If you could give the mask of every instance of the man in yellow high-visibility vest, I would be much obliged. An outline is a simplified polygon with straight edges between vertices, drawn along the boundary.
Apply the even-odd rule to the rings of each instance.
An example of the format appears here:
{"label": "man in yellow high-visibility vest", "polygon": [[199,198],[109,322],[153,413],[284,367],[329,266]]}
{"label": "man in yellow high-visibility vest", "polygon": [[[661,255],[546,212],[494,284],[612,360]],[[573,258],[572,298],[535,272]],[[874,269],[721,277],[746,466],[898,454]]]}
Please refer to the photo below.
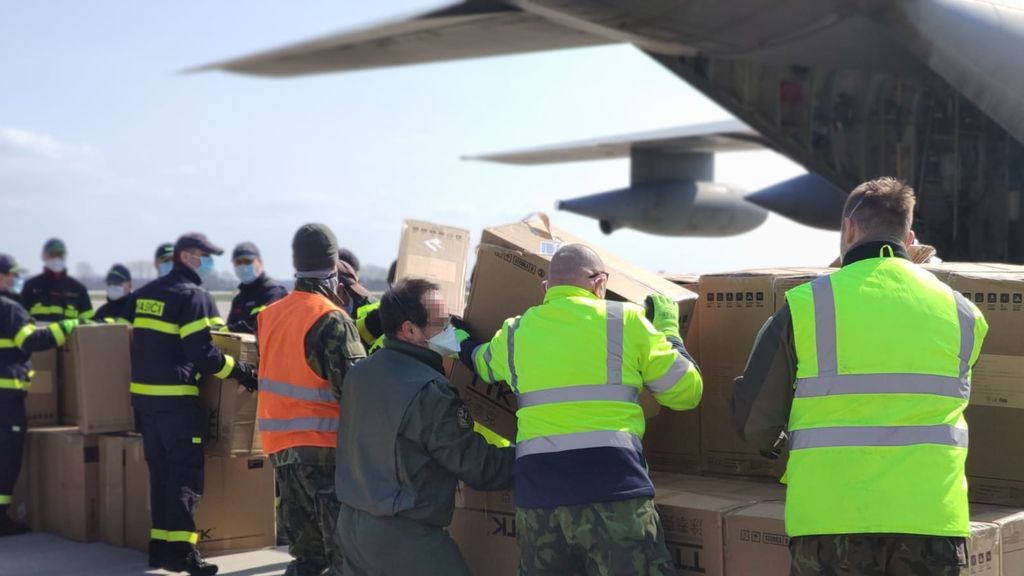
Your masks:
{"label": "man in yellow high-visibility vest", "polygon": [[768,456],[776,455],[788,438],[786,529],[791,539],[792,575],[967,575],[966,539],[970,530],[965,466],[969,439],[963,413],[969,401],[971,372],[988,329],[985,319],[970,301],[912,262],[907,257],[915,198],[911,187],[896,179],[883,178],[860,185],[849,195],[843,213],[841,237],[842,268],[787,292],[786,302],[761,331],[742,379],[737,381],[732,406],[733,423],[741,436]]}

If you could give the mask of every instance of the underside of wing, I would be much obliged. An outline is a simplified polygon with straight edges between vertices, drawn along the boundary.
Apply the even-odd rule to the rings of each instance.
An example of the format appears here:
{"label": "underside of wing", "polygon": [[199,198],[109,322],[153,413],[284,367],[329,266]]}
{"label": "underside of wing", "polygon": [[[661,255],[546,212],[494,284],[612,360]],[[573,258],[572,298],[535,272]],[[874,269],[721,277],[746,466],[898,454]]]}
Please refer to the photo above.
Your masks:
{"label": "underside of wing", "polygon": [[219,70],[252,75],[285,77],[500,55],[607,44],[609,40],[557,24],[539,16],[527,13],[513,7],[486,0],[469,0],[411,18],[361,30],[343,32],[297,44],[194,68],[188,72]]}

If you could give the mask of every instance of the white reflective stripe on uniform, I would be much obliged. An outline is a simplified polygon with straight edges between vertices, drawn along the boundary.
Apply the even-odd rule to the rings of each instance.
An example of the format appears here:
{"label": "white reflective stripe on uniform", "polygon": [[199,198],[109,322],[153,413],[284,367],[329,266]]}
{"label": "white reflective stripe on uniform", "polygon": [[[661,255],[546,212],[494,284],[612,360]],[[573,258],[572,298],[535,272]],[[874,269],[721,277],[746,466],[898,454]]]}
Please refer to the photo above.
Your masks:
{"label": "white reflective stripe on uniform", "polygon": [[622,382],[622,377],[624,346],[623,338],[624,324],[623,303],[615,301],[606,301],[606,380],[608,384],[617,384]]}
{"label": "white reflective stripe on uniform", "polygon": [[796,430],[791,433],[791,450],[832,447],[886,447],[931,444],[945,445],[963,448],[968,447],[968,430],[948,425],[933,425],[929,426],[854,426],[830,427]]}
{"label": "white reflective stripe on uniform", "polygon": [[507,343],[507,355],[510,378],[508,383],[514,392],[518,393],[518,376],[515,365],[515,333],[520,323],[521,317],[517,317],[509,327]]}
{"label": "white reflective stripe on uniform", "polygon": [[258,420],[260,430],[266,432],[297,431],[313,431],[332,432],[337,431],[339,421],[335,418],[327,418],[305,417],[303,418],[277,419],[262,418]]}
{"label": "white reflective stripe on uniform", "polygon": [[687,374],[690,368],[690,362],[679,353],[673,362],[668,371],[662,376],[652,381],[643,383],[650,392],[655,394],[665,392],[669,390]]}
{"label": "white reflective stripe on uniform", "polygon": [[335,400],[330,390],[323,388],[312,388],[297,386],[292,384],[266,379],[259,379],[259,391],[304,401],[317,402],[334,403]]}
{"label": "white reflective stripe on uniform", "polygon": [[970,362],[973,352],[975,341],[975,336],[974,332],[976,320],[973,307],[962,294],[954,291],[954,295],[957,307],[960,331],[960,377],[965,383],[968,382],[970,371]]}
{"label": "white reflective stripe on uniform", "polygon": [[958,398],[969,400],[970,388],[968,381],[962,378],[921,374],[846,374],[796,380],[795,398],[809,398],[836,395],[867,394],[928,394]]}
{"label": "white reflective stripe on uniform", "polygon": [[583,449],[608,447],[629,449],[642,452],[642,441],[632,433],[621,431],[601,430],[594,431],[547,436],[521,441],[516,446],[516,457],[519,458],[536,454],[542,454]]}
{"label": "white reflective stripe on uniform", "polygon": [[597,401],[613,401],[639,403],[639,388],[618,384],[598,384],[596,385],[585,385],[547,389],[528,392],[518,395],[518,405],[520,409],[549,404],[568,402]]}
{"label": "white reflective stripe on uniform", "polygon": [[487,379],[488,383],[495,383],[496,379],[491,364],[493,357],[490,344],[482,344],[474,350],[472,358],[476,359],[476,354],[480,347],[487,346],[484,350],[483,359],[487,372]]}
{"label": "white reflective stripe on uniform", "polygon": [[814,318],[817,360],[819,377],[836,375],[838,371],[836,337],[836,319],[834,293],[830,276],[823,276],[811,282],[815,320]]}

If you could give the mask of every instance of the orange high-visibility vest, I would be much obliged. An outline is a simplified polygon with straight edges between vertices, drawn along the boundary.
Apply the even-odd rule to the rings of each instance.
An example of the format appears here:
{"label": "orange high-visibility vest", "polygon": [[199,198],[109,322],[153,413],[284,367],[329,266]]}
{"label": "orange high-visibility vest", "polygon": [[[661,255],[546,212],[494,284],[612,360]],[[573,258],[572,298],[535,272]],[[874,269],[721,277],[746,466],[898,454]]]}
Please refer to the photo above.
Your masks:
{"label": "orange high-visibility vest", "polygon": [[335,448],[339,413],[339,406],[331,391],[329,382],[315,373],[308,365],[305,352],[305,336],[322,316],[341,309],[324,296],[307,292],[294,291],[286,297],[270,305],[257,316],[260,355],[259,365],[258,423],[264,452],[270,454],[292,447],[303,446]]}

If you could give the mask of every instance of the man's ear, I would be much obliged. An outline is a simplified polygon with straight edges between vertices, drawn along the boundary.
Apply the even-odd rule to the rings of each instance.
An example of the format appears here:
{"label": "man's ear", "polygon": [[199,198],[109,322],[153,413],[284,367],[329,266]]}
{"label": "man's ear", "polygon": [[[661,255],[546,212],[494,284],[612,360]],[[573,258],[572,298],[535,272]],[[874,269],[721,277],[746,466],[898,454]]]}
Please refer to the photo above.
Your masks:
{"label": "man's ear", "polygon": [[909,247],[910,246],[916,244],[916,234],[912,229],[908,231],[908,232],[904,240],[905,246]]}

